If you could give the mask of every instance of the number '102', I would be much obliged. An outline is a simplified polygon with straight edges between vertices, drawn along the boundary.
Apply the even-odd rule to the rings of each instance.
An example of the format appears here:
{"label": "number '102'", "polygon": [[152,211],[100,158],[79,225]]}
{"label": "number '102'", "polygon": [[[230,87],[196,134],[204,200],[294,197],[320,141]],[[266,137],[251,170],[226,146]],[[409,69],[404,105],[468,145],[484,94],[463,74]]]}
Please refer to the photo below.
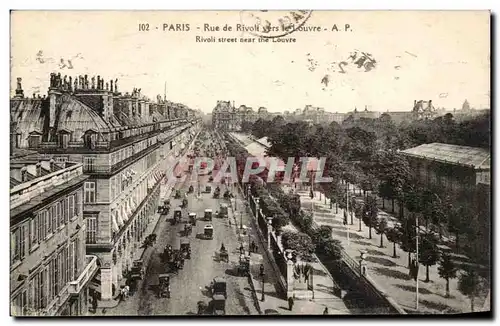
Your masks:
{"label": "number '102'", "polygon": [[139,29],[139,31],[149,31],[149,24],[147,23],[142,23],[138,25]]}

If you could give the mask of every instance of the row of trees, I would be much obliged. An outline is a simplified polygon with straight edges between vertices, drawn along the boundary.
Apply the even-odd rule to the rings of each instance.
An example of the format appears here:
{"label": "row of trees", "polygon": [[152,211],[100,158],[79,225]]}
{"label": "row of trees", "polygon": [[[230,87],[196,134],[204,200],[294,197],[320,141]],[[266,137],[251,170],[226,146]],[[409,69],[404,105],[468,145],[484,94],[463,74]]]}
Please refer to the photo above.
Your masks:
{"label": "row of trees", "polygon": [[[346,122],[342,125],[335,123],[327,125],[310,125],[304,122],[287,123],[281,116],[270,120],[259,120],[247,129],[257,138],[267,136],[271,145],[267,154],[285,159],[289,157],[326,157],[326,174],[334,179],[333,183],[319,185],[336,209],[349,207],[352,225],[354,215],[361,219],[369,229],[370,239],[372,228],[380,235],[382,247],[384,234],[393,243],[395,256],[397,243],[408,255],[408,267],[411,267],[411,257],[416,251],[416,220],[426,227],[419,240],[419,260],[426,268],[426,280],[429,280],[429,267],[440,263],[440,276],[448,281],[456,275],[456,267],[448,253],[441,254],[438,246],[443,236],[449,233],[454,235],[457,253],[461,248],[474,260],[489,257],[489,190],[484,188],[470,189],[466,192],[444,193],[438,188],[431,188],[413,177],[408,162],[397,150],[429,142],[444,142],[474,146],[489,147],[489,115],[456,124],[450,115],[435,119],[397,126],[386,116],[382,115],[379,119],[364,119]],[[392,212],[397,202],[399,222],[389,228],[387,220],[379,220],[377,195],[392,202]],[[358,185],[367,197],[362,201],[345,196],[348,183]],[[448,176],[460,175],[459,171],[444,167],[435,168]],[[478,275],[468,271],[462,275]],[[460,246],[462,239],[468,246]],[[347,212],[344,223],[348,223]],[[385,209],[384,199],[381,207]]]}
{"label": "row of trees", "polygon": [[[321,257],[327,257],[334,260],[340,259],[342,247],[341,242],[332,238],[332,229],[327,226],[322,226],[318,228],[313,228],[313,220],[311,215],[301,210],[300,196],[293,193],[288,194],[284,193],[282,189],[274,184],[265,185],[259,178],[252,178],[244,187],[250,186],[251,194],[260,199],[259,205],[264,215],[273,217],[272,224],[278,236],[283,228],[291,221],[302,232],[284,232],[281,238],[282,244],[285,249],[293,249],[301,259],[307,261],[311,260],[313,253],[317,253]],[[248,157],[249,154],[238,144],[228,137],[226,139],[226,147],[230,155],[236,156],[237,166],[241,176],[240,165],[244,165],[243,160],[238,158]]]}

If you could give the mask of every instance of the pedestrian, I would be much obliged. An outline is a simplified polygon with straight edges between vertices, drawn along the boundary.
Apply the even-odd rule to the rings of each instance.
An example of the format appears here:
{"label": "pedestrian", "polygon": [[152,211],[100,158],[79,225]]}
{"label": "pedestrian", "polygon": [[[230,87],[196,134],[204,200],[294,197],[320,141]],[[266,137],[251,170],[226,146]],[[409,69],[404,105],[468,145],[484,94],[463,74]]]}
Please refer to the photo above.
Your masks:
{"label": "pedestrian", "polygon": [[264,266],[262,263],[260,266],[260,274],[261,276],[264,275]]}
{"label": "pedestrian", "polygon": [[328,311],[328,307],[325,307],[324,312],[323,310],[323,315],[328,315],[329,314]]}
{"label": "pedestrian", "polygon": [[231,223],[231,218],[228,218],[229,226],[233,225]]}
{"label": "pedestrian", "polygon": [[256,252],[256,245],[254,241],[253,240],[251,245],[252,249],[252,252]]}
{"label": "pedestrian", "polygon": [[125,290],[125,294],[126,298],[128,298],[130,290],[130,288],[128,284],[126,284],[124,288]]}
{"label": "pedestrian", "polygon": [[294,303],[294,301],[293,297],[289,297],[288,300],[289,310],[292,311]]}

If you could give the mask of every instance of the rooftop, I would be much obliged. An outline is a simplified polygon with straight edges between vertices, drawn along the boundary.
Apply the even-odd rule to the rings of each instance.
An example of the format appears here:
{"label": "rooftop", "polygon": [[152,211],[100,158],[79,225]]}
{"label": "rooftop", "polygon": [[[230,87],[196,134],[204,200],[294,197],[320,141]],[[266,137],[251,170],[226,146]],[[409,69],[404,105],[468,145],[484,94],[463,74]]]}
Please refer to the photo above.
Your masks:
{"label": "rooftop", "polygon": [[45,159],[40,160],[37,158],[23,158],[21,159],[11,159],[10,172],[10,192],[11,214],[15,211],[22,211],[26,205],[37,202],[37,198],[45,196],[50,192],[52,188],[59,186],[66,188],[69,183],[74,182],[83,175],[82,163],[66,162],[56,162],[52,160]]}
{"label": "rooftop", "polygon": [[406,155],[423,158],[436,161],[457,165],[463,165],[472,167],[475,169],[490,169],[490,157],[491,155],[489,150],[482,148],[464,146],[440,143],[431,143],[429,144],[425,144],[412,148],[404,150],[400,152]]}

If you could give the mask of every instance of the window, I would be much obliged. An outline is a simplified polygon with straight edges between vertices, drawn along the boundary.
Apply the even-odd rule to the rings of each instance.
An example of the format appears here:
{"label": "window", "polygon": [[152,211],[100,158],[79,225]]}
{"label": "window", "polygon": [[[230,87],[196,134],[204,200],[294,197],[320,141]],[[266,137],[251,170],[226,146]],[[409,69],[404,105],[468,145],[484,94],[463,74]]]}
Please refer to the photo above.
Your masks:
{"label": "window", "polygon": [[47,293],[46,288],[47,270],[48,269],[44,268],[41,273],[39,280],[40,298],[40,308],[45,308],[47,304],[46,295]]}
{"label": "window", "polygon": [[52,298],[58,295],[59,289],[59,281],[58,283],[59,277],[59,256],[56,256],[51,262],[53,274],[52,272]]}
{"label": "window", "polygon": [[70,138],[70,134],[66,133],[61,133],[59,136],[59,145],[63,148],[67,148],[69,143]]}
{"label": "window", "polygon": [[47,227],[47,235],[50,235],[52,232],[52,220],[53,222],[52,214],[52,210],[53,209],[50,208],[46,209],[46,211],[47,221],[46,219]]}
{"label": "window", "polygon": [[110,190],[111,188],[110,193],[111,191],[110,196],[112,201],[115,198],[116,194],[116,177],[112,177],[111,179],[110,177],[110,183],[111,185]]}
{"label": "window", "polygon": [[68,157],[56,157],[54,158],[55,162],[64,162],[68,161]]}
{"label": "window", "polygon": [[84,185],[84,202],[87,203],[95,203],[96,199],[96,183],[94,182],[85,182]]}
{"label": "window", "polygon": [[30,222],[30,236],[31,240],[30,247],[31,248],[38,244],[39,242],[39,215],[33,217]]}
{"label": "window", "polygon": [[95,146],[95,137],[93,132],[86,132],[84,136],[84,143],[86,148],[93,149]]}
{"label": "window", "polygon": [[26,241],[29,236],[29,229],[28,231],[29,224],[25,223],[14,230],[11,234],[11,247],[12,263],[21,260],[25,257],[26,251]]}
{"label": "window", "polygon": [[58,220],[57,209],[57,205],[55,204],[51,207],[52,213],[52,227],[54,234],[56,230],[56,229],[58,226]]}
{"label": "window", "polygon": [[95,172],[95,164],[96,158],[94,157],[84,157],[83,160],[83,168],[84,172]]}
{"label": "window", "polygon": [[90,243],[92,244],[96,243],[97,227],[97,217],[87,217],[86,220],[87,225],[86,226],[87,228],[86,243]]}
{"label": "window", "polygon": [[42,210],[44,211],[39,212],[38,217],[38,240],[41,241],[41,240],[46,238],[47,232],[47,210]]}
{"label": "window", "polygon": [[29,137],[29,147],[34,148],[38,148],[40,144],[40,138],[41,138],[39,134],[31,134]]}
{"label": "window", "polygon": [[67,208],[68,206],[68,217],[71,219],[75,216],[77,215],[75,208],[75,195],[69,195],[67,199],[68,203]]}
{"label": "window", "polygon": [[24,290],[18,294],[14,299],[12,303],[12,314],[15,316],[22,316],[26,315],[27,309],[27,292],[28,291]]}
{"label": "window", "polygon": [[69,261],[68,266],[69,266],[68,270],[70,271],[69,276],[69,281],[75,280],[75,273],[74,266],[76,265],[75,260],[76,262],[75,240],[74,240],[70,242],[69,249],[69,253],[68,258],[69,256]]}
{"label": "window", "polygon": [[56,204],[57,208],[58,224],[59,227],[62,227],[64,224],[63,204],[63,201],[61,201]]}

